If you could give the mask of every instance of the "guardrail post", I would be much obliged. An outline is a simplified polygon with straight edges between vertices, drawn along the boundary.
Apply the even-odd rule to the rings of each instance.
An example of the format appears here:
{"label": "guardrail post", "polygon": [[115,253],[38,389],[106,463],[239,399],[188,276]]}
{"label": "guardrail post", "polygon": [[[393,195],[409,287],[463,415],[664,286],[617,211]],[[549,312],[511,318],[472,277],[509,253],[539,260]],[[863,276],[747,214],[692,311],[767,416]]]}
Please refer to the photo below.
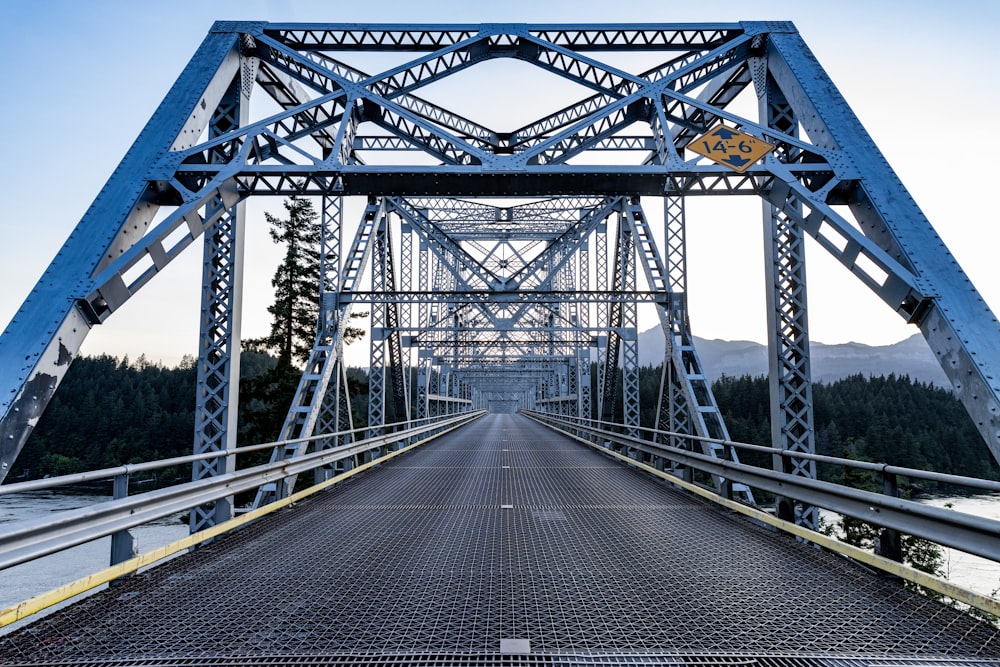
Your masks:
{"label": "guardrail post", "polygon": [[319,467],[314,470],[314,484],[320,484],[332,478],[336,474],[335,465],[332,464]]}
{"label": "guardrail post", "polygon": [[[883,528],[878,538],[878,546],[877,553],[885,557],[898,562],[903,562],[901,538],[900,533],[896,530],[888,528]],[[898,497],[898,483],[897,476],[883,469],[881,473],[883,484],[883,494],[892,497]]]}
{"label": "guardrail post", "polygon": [[[136,555],[136,541],[130,530],[123,530],[112,534],[111,539],[110,566],[113,566],[130,559]],[[113,499],[118,500],[128,496],[129,473],[124,473],[113,477]]]}
{"label": "guardrail post", "polygon": [[734,500],[733,489],[733,482],[727,478],[720,478],[719,495],[728,500]]}
{"label": "guardrail post", "polygon": [[[335,476],[335,464],[332,463],[327,465],[316,468],[313,472],[313,484],[320,484]],[[314,444],[314,451],[324,451],[338,445],[336,441],[331,442],[331,438],[324,438],[321,440],[317,440]]]}

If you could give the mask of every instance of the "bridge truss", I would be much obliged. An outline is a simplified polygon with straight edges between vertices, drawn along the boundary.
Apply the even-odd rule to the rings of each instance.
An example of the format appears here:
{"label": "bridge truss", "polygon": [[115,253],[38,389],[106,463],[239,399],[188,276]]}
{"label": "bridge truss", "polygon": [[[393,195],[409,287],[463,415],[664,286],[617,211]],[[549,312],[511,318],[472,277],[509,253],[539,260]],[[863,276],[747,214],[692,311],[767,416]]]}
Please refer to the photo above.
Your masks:
{"label": "bridge truss", "polygon": [[[804,243],[809,236],[905,320],[919,327],[989,446],[1000,459],[1000,333],[995,319],[789,22],[620,25],[353,25],[222,22],[216,24],[0,339],[0,480],[9,469],[91,327],[101,325],[183,251],[200,241],[204,257],[195,451],[229,451],[235,444],[247,198],[259,195],[320,199],[324,236],[320,321],[316,342],[287,418],[275,459],[303,454],[295,440],[318,432],[351,430],[342,341],[351,309],[371,312],[370,434],[377,435],[392,424],[482,407],[501,412],[523,408],[617,421],[637,432],[640,419],[637,335],[639,308],[655,310],[667,340],[656,420],[660,430],[726,440],[729,436],[696,351],[687,312],[686,202],[690,196],[752,196],[762,201],[774,446],[807,453],[814,448]],[[579,95],[516,128],[494,126],[461,109],[477,106],[459,92],[441,95],[460,73],[494,75],[511,60],[544,72]],[[192,529],[215,523],[233,512],[224,502],[194,514]],[[779,502],[780,513],[808,526],[816,519],[808,506]],[[215,458],[195,468],[195,477],[220,475],[232,467],[231,458]],[[815,477],[813,464],[779,456],[774,465],[794,474]],[[519,88],[500,77],[491,92],[503,105]],[[288,491],[277,484],[260,490],[258,503]],[[703,452],[730,460],[736,455],[717,443]]]}

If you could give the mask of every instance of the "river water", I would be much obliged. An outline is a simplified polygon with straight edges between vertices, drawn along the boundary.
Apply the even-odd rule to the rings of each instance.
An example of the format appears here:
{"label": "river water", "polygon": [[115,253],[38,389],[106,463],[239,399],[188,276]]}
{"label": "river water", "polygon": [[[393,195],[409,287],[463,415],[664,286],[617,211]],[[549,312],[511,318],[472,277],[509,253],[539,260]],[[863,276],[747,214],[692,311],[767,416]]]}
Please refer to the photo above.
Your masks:
{"label": "river water", "polygon": [[[108,567],[110,563],[110,536],[62,551],[40,559],[0,571],[0,609],[6,609],[32,597],[72,582]],[[24,520],[90,505],[111,499],[110,494],[106,495],[41,491],[0,496],[0,531],[3,524]],[[188,534],[188,526],[180,514],[132,529],[132,534],[136,537],[138,553],[145,553],[180,539]]]}
{"label": "river water", "polygon": [[[44,558],[0,571],[0,609],[5,609],[25,600],[105,568],[109,565],[110,536]],[[107,496],[44,491],[0,496],[0,525],[93,504],[111,498]],[[944,568],[947,578],[954,583],[977,592],[996,597],[1000,588],[1000,564],[967,554],[946,549]],[[181,514],[133,529],[139,553],[145,553],[180,539],[188,534],[188,527]],[[928,504],[1000,520],[1000,494],[966,497],[937,497],[920,501]]]}
{"label": "river water", "polygon": [[[946,578],[953,583],[970,590],[996,598],[1000,593],[1000,564],[966,553],[945,549],[944,573]],[[990,494],[966,497],[936,497],[919,501],[937,507],[945,507],[958,511],[1000,521],[1000,494]]]}

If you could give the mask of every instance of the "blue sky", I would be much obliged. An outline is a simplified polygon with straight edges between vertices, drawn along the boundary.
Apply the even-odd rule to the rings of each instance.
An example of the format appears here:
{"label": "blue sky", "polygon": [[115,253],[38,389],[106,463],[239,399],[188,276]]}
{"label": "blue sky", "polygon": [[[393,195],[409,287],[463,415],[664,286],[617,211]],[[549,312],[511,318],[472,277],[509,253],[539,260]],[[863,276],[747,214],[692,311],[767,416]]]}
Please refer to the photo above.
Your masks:
{"label": "blue sky", "polygon": [[[217,19],[344,22],[664,22],[763,20],[792,20],[932,223],[995,311],[1000,307],[1000,268],[996,259],[1000,222],[992,196],[997,149],[990,138],[999,104],[997,80],[1000,52],[995,33],[1000,17],[996,2],[862,2],[702,3],[510,0],[502,3],[428,2],[190,1],[162,2],[0,1],[0,35],[6,60],[0,72],[0,124],[4,129],[0,206],[0,325],[5,326],[167,91],[212,24]],[[755,202],[748,214],[690,220],[692,327],[702,337],[763,340],[763,270],[760,266],[760,214]],[[82,350],[87,353],[140,354],[171,363],[196,349],[199,269],[194,247],[104,325],[93,332]],[[889,343],[915,333],[814,246],[808,257],[812,339],[825,342]],[[267,285],[275,255],[265,244],[251,252],[245,333],[259,336],[266,322]],[[743,266],[750,278],[733,277],[732,266]],[[280,212],[280,200],[269,200],[267,208]]]}

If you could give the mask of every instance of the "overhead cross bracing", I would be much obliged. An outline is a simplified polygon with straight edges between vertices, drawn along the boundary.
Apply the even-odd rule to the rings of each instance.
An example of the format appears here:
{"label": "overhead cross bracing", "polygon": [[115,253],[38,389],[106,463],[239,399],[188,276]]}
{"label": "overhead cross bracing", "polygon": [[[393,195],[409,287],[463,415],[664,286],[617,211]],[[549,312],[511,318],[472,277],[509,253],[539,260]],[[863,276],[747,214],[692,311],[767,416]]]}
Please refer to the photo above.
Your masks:
{"label": "overhead cross bracing", "polygon": [[[204,260],[199,343],[197,452],[227,451],[235,445],[247,199],[260,195],[316,197],[324,224],[322,310],[314,348],[280,436],[287,441],[350,425],[342,339],[352,311],[371,311],[369,426],[376,432],[389,423],[490,404],[519,406],[616,419],[634,433],[639,426],[637,327],[645,303],[666,335],[657,414],[660,430],[727,440],[729,436],[694,343],[688,300],[686,236],[689,196],[738,196],[762,200],[771,390],[772,445],[802,454],[814,450],[805,252],[807,242],[829,253],[903,319],[919,327],[994,454],[1000,456],[1000,327],[790,22],[742,22],[705,24],[563,25],[409,25],[217,23],[0,339],[0,455],[0,477],[7,472],[90,329],[103,324],[178,256],[199,241]],[[778,502],[782,515],[815,526],[813,510]],[[480,79],[494,81],[482,100],[463,90]],[[223,502],[195,520],[210,523],[232,511]],[[226,458],[196,474],[226,474]],[[813,466],[799,463],[786,472],[811,478]],[[518,73],[541,77],[541,87],[522,86]],[[275,450],[278,458],[302,454],[296,445]],[[496,77],[503,67],[518,67],[513,77]],[[709,446],[710,456],[734,456]]]}
{"label": "overhead cross bracing", "polygon": [[1000,653],[1000,630],[841,557],[749,523],[518,415],[490,415],[306,501],[56,612],[0,640],[0,661],[5,664],[158,665],[370,665],[763,665],[771,667],[997,666]]}

